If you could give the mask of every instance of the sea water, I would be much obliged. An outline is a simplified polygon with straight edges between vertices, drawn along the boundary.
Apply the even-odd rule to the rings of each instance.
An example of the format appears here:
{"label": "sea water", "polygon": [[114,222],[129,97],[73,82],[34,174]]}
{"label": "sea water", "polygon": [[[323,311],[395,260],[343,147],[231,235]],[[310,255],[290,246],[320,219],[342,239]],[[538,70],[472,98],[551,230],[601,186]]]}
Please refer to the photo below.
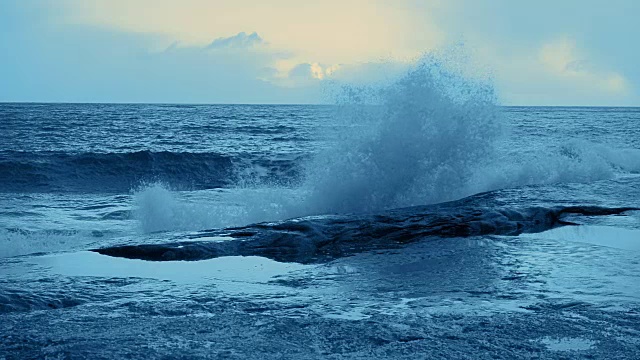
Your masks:
{"label": "sea water", "polygon": [[375,90],[351,89],[334,105],[15,104],[0,104],[0,358],[503,358],[533,357],[552,358],[640,358],[640,190],[640,108],[585,107],[502,107],[491,88],[423,63],[393,84]]}

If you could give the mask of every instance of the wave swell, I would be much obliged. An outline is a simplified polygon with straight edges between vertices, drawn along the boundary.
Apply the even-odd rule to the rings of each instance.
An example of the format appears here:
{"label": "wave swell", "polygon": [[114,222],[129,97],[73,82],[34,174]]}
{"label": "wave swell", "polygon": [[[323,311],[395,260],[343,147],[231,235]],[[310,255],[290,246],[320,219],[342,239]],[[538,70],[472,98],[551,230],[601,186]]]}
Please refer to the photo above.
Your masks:
{"label": "wave swell", "polygon": [[300,159],[270,159],[250,155],[242,156],[223,155],[215,153],[163,152],[142,151],[125,153],[87,153],[73,154],[58,152],[39,152],[35,153],[10,151],[0,153],[0,192],[126,192],[145,183],[162,181],[170,184],[177,189],[206,189],[224,187],[243,181],[260,182],[277,181],[281,183],[294,182],[299,175],[298,164]]}

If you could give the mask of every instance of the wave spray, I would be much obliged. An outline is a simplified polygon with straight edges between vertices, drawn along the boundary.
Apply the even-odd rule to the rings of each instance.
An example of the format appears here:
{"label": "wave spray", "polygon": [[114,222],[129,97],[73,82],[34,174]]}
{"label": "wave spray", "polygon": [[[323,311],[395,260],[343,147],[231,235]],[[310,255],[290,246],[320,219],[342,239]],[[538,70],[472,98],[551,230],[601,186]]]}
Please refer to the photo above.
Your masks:
{"label": "wave spray", "polygon": [[394,208],[431,204],[458,199],[478,193],[503,188],[563,182],[590,182],[614,177],[618,171],[640,172],[640,154],[634,149],[618,150],[577,140],[555,144],[546,139],[532,148],[517,143],[518,139],[510,137],[504,109],[498,106],[493,87],[482,80],[475,80],[452,70],[435,56],[427,56],[394,83],[375,87],[345,87],[338,97],[337,114],[333,122],[319,127],[330,133],[318,133],[319,137],[327,139],[329,144],[305,161],[300,182],[294,186],[273,185],[268,182],[211,192],[211,198],[200,192],[179,197],[157,183],[137,193],[138,215],[145,231],[186,230],[243,225],[256,222],[281,220],[301,216],[344,213],[369,213]]}
{"label": "wave spray", "polygon": [[304,186],[309,192],[305,205],[310,213],[345,212],[367,212],[390,208],[435,203],[469,195],[467,190],[476,168],[487,159],[494,150],[496,139],[501,135],[501,122],[493,90],[490,86],[470,80],[447,70],[435,58],[427,58],[395,83],[380,89],[347,89],[346,95],[352,101],[349,121],[352,125],[346,135],[341,137],[333,147],[320,153],[309,163]]}

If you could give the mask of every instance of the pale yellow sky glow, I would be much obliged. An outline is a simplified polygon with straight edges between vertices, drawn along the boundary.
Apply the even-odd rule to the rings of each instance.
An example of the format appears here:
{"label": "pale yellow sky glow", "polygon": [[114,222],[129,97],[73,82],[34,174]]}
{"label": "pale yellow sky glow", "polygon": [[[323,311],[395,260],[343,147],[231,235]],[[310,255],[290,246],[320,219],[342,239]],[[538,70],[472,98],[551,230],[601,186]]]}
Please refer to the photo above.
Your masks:
{"label": "pale yellow sky glow", "polygon": [[[11,56],[0,58],[0,74],[22,85],[39,78],[43,84],[47,75],[71,72],[78,75],[50,82],[68,86],[68,91],[46,93],[47,86],[26,86],[23,93],[7,90],[7,99],[35,99],[34,90],[44,99],[57,98],[59,92],[71,99],[139,101],[234,102],[317,102],[329,87],[338,85],[379,86],[398,78],[427,54],[435,56],[441,64],[468,77],[477,78],[495,88],[500,101],[506,104],[640,104],[640,71],[637,66],[640,51],[634,42],[640,33],[633,16],[640,11],[640,1],[630,0],[589,0],[549,0],[523,1],[501,0],[145,0],[0,0],[0,43]],[[84,96],[86,87],[78,85],[80,80],[100,84],[113,84],[113,95],[103,96],[106,85],[99,85],[94,96]],[[123,88],[138,89],[131,96],[121,92]]]}
{"label": "pale yellow sky glow", "polygon": [[[430,20],[428,10],[417,13],[407,0],[388,1],[352,0],[301,1],[295,0],[255,1],[247,0],[225,1],[185,0],[180,1],[158,0],[105,0],[85,1],[71,0],[66,2],[67,14],[65,21],[73,23],[99,25],[122,30],[166,35],[167,41],[179,41],[185,44],[208,44],[215,38],[232,36],[242,31],[249,32],[256,31],[266,41],[272,49],[290,53],[296,59],[287,63],[305,62],[331,64],[348,63],[386,59],[408,59],[435,48],[442,43],[444,36]],[[436,9],[438,1],[424,1]]]}
{"label": "pale yellow sky glow", "polygon": [[544,45],[540,50],[539,58],[542,63],[553,73],[561,77],[569,77],[582,82],[587,86],[596,84],[604,90],[614,93],[625,93],[628,89],[627,81],[623,76],[615,72],[608,71],[604,72],[592,71],[588,62],[580,53],[574,41],[570,37],[564,36]]}

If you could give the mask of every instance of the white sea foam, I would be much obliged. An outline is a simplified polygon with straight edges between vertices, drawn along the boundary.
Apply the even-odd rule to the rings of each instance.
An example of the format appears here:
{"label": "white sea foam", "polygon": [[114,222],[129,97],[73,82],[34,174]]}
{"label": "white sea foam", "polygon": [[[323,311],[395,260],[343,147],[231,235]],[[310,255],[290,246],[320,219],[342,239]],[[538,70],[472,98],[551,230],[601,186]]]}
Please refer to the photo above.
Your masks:
{"label": "white sea foam", "polygon": [[278,188],[241,188],[229,190],[212,191],[178,192],[172,190],[166,184],[154,183],[146,186],[136,192],[134,201],[135,205],[134,217],[139,220],[141,228],[144,232],[152,232],[172,230],[198,230],[234,226],[239,226],[262,221],[282,219],[294,215],[289,213],[286,205],[290,202],[297,202],[297,194],[295,189]]}
{"label": "white sea foam", "polygon": [[[557,144],[549,140],[546,144],[513,145],[521,140],[512,137],[503,109],[497,106],[491,85],[478,80],[471,80],[449,70],[436,59],[427,58],[395,83],[380,89],[350,89],[346,92],[348,100],[356,99],[355,109],[366,109],[348,113],[347,122],[363,125],[350,127],[354,132],[343,134],[335,147],[319,154],[309,163],[304,187],[308,194],[299,213],[367,212],[385,209],[443,202],[495,189],[533,185],[572,182],[590,182],[612,178],[619,174],[640,172],[640,149],[619,149],[576,139]],[[362,107],[368,99],[372,99],[380,106]]]}
{"label": "white sea foam", "polygon": [[361,127],[352,127],[354,134],[342,137],[340,142],[333,148],[321,153],[309,163],[304,187],[310,192],[303,206],[309,213],[374,211],[386,208],[432,203],[464,196],[467,184],[474,174],[475,166],[489,157],[496,140],[502,135],[500,115],[492,88],[448,72],[434,59],[428,59],[393,84],[377,91],[353,89],[348,93],[376,94],[379,105],[363,114],[359,113],[347,121],[365,122],[368,127],[364,133]]}
{"label": "white sea foam", "polygon": [[43,252],[50,252],[70,249],[85,244],[92,239],[90,235],[85,232],[77,232],[65,233],[50,231],[31,232],[21,231],[16,231],[0,228],[0,258],[31,254]]}
{"label": "white sea foam", "polygon": [[298,189],[281,187],[239,188],[221,192],[198,192],[196,198],[184,192],[178,196],[163,185],[155,184],[137,192],[138,215],[144,231],[186,229],[193,230],[206,228],[242,225],[253,222],[278,220],[290,217],[330,213],[371,212],[385,209],[442,202],[501,188],[564,182],[590,182],[614,177],[618,173],[640,172],[640,149],[616,149],[577,140],[516,151],[509,146],[518,140],[509,137],[502,109],[498,106],[491,86],[481,81],[471,80],[448,70],[435,58],[427,58],[394,83],[379,88],[346,88],[338,102],[342,110],[338,119],[343,126],[325,128],[340,132],[326,137],[335,139],[334,146],[318,153],[306,163],[304,180]]}

